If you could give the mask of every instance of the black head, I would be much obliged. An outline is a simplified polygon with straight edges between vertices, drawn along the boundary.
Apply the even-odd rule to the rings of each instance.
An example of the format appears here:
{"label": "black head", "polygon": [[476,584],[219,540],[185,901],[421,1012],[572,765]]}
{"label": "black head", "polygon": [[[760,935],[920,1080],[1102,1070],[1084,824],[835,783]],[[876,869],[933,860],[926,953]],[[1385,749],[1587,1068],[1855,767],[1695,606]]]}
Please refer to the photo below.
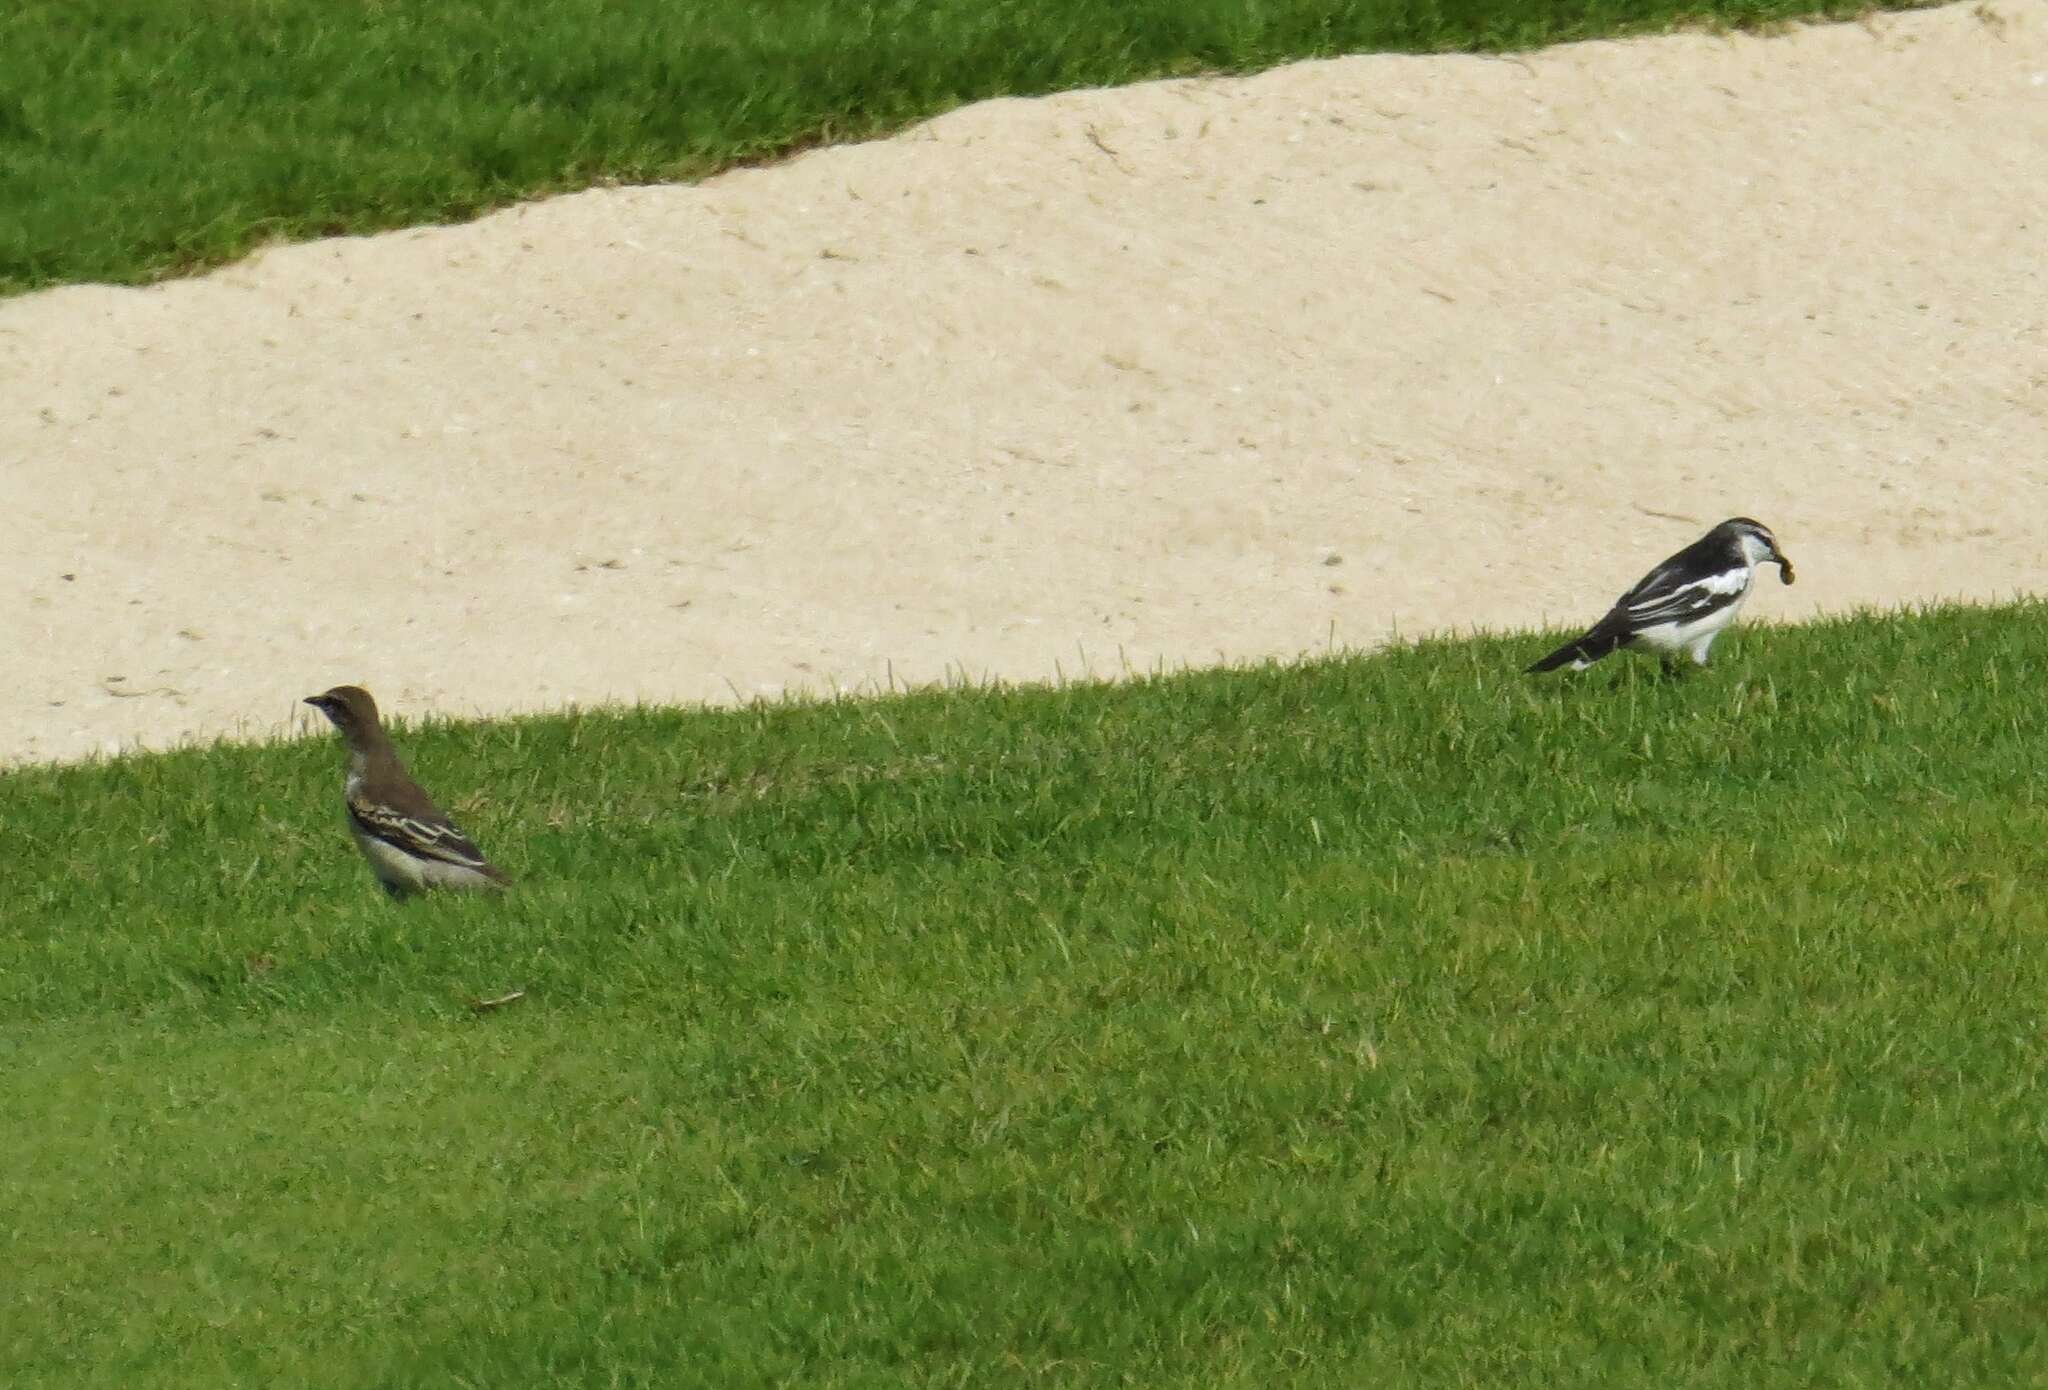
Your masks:
{"label": "black head", "polygon": [[1792,563],[1783,553],[1770,529],[1754,519],[1736,516],[1721,523],[1710,534],[1721,539],[1740,552],[1749,564],[1772,562],[1780,566],[1782,582],[1789,584],[1795,581]]}

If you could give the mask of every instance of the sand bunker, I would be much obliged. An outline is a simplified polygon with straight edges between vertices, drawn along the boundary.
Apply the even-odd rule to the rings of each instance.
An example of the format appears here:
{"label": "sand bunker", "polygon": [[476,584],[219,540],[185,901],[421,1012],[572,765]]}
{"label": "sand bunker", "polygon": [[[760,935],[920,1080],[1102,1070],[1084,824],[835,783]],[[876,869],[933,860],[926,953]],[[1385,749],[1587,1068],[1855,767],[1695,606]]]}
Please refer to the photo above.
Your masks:
{"label": "sand bunker", "polygon": [[1033,679],[1373,644],[1389,633],[1590,619],[1649,563],[1730,512],[1766,519],[1800,564],[1800,586],[1760,590],[1752,618],[2041,587],[2048,512],[2048,4],[2000,0],[1763,38],[1690,36],[1575,46],[1514,59],[1374,57],[968,108],[898,137],[688,186],[605,190],[533,204],[470,224],[279,249],[206,278],[147,289],[70,288],[0,304],[0,515],[6,518],[0,761],[283,729],[302,693],[359,680],[401,714],[514,710],[617,699],[695,701],[983,675]]}

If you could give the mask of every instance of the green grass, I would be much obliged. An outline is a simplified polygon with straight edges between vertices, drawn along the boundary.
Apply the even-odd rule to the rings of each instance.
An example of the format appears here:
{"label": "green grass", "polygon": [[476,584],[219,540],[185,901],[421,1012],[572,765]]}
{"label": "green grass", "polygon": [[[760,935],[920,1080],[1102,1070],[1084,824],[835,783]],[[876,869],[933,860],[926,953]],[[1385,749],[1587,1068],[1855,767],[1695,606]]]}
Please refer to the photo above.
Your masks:
{"label": "green grass", "polygon": [[139,282],[232,259],[265,242],[465,218],[527,196],[608,181],[680,180],[823,141],[866,137],[977,99],[1208,71],[1253,69],[1300,57],[1369,50],[1496,50],[1699,23],[1744,25],[1860,12],[1863,0],[1256,0],[703,0],[668,5],[572,0],[14,0],[0,8],[0,294],[75,281]]}
{"label": "green grass", "polygon": [[[648,711],[406,730],[411,762],[523,884],[505,901],[385,902],[343,835],[334,743],[218,748],[0,776],[0,1286],[0,1382],[7,1385],[1446,1386],[2037,1385],[2048,1372],[2048,1131],[2039,1096],[2048,1058],[2048,811],[2041,788],[2048,608],[2023,605],[1738,632],[1710,671],[1668,683],[1639,661],[1545,682],[1515,674],[1540,640],[1437,642],[1344,661],[1052,690],[986,691],[725,712]],[[524,1002],[478,1017],[466,1001],[514,987]]]}

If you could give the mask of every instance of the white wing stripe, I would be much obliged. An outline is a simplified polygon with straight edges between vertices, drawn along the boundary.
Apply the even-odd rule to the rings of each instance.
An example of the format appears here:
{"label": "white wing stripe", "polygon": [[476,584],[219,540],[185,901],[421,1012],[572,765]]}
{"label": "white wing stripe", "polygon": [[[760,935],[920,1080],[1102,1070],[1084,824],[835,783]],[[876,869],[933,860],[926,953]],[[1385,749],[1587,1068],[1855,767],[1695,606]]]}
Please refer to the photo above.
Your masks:
{"label": "white wing stripe", "polygon": [[1644,595],[1627,604],[1624,609],[1632,621],[1639,624],[1663,621],[1685,615],[1698,615],[1723,606],[1746,593],[1751,581],[1751,570],[1743,568],[1705,576],[1653,595]]}

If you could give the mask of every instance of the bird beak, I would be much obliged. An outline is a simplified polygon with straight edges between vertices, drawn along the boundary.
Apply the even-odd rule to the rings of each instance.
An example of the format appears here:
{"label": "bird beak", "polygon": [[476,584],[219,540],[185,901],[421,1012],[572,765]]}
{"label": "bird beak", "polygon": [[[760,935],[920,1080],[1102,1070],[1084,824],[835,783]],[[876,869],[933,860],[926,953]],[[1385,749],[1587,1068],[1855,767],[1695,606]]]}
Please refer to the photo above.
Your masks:
{"label": "bird beak", "polygon": [[1781,569],[1781,583],[1789,586],[1795,582],[1795,572],[1791,561],[1780,551],[1774,550],[1774,556]]}

